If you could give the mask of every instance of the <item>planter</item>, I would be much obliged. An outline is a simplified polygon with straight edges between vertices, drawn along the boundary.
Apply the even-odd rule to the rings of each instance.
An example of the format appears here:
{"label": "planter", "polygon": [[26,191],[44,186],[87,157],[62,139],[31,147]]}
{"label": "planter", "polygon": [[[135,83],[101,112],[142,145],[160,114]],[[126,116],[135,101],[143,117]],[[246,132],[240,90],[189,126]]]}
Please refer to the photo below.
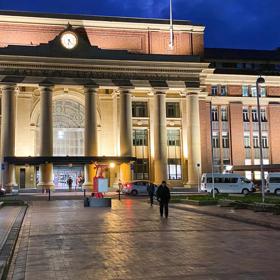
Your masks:
{"label": "planter", "polygon": [[111,209],[111,198],[100,198],[88,197],[84,199],[84,207],[110,207]]}
{"label": "planter", "polygon": [[217,205],[217,201],[215,200],[182,200],[181,203],[186,204],[200,206],[204,206]]}

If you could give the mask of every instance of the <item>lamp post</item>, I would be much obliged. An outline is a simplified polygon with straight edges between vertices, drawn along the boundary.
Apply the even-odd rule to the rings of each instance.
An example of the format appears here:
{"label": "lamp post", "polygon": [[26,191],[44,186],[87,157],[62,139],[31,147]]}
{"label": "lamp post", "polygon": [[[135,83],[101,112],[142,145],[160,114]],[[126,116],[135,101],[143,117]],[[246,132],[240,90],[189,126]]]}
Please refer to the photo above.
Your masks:
{"label": "lamp post", "polygon": [[215,193],[214,176],[214,160],[213,143],[213,132],[212,115],[212,98],[210,101],[210,135],[211,151],[211,161],[212,165],[211,163],[212,171],[212,193],[214,200],[215,198]]}
{"label": "lamp post", "polygon": [[264,186],[264,178],[263,159],[263,149],[262,136],[261,119],[260,100],[259,101],[260,93],[260,85],[264,84],[265,83],[265,79],[264,78],[260,76],[257,80],[256,83],[257,101],[258,122],[258,128],[260,148],[260,158],[261,176],[261,187],[262,197],[262,201],[263,203],[265,199]]}

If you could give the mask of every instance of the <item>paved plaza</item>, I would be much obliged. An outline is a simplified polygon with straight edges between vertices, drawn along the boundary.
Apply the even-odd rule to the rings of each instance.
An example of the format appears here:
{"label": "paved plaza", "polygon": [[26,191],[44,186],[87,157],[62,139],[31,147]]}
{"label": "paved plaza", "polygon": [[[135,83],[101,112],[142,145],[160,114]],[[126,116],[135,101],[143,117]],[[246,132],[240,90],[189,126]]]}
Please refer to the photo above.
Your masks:
{"label": "paved plaza", "polygon": [[144,199],[124,199],[120,202],[114,199],[111,210],[103,209],[84,208],[82,201],[33,201],[27,212],[14,255],[8,279],[25,279],[29,280],[48,279],[109,279],[235,279],[279,279],[280,236],[278,231],[248,224],[209,216],[177,209],[171,209],[169,219],[160,219],[157,206],[150,207]]}

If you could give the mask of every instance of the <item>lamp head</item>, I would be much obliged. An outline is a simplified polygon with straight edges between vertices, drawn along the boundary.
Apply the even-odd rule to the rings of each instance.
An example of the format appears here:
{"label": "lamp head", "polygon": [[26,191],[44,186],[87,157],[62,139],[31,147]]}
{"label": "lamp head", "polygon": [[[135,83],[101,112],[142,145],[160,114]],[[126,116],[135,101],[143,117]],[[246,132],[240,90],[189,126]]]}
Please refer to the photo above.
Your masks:
{"label": "lamp head", "polygon": [[265,83],[265,79],[264,78],[260,76],[257,80],[257,84],[264,84]]}

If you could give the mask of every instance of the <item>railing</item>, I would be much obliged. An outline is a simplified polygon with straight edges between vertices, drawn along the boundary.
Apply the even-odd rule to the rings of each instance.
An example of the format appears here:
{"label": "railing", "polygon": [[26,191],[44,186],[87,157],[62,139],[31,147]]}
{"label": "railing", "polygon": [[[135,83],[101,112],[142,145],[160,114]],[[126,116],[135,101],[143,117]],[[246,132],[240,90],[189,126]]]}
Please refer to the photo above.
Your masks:
{"label": "railing", "polygon": [[215,130],[219,130],[219,122],[217,121],[212,121],[212,129]]}
{"label": "railing", "polygon": [[263,148],[263,157],[264,159],[268,159],[269,157],[269,149],[267,148]]}
{"label": "railing", "polygon": [[[264,148],[262,149],[263,155],[263,159],[268,159],[269,157],[269,148]],[[254,151],[254,158],[256,159],[260,159],[260,148],[255,148]]]}
{"label": "railing", "polygon": [[247,159],[251,159],[251,148],[245,148],[245,158]]}
{"label": "railing", "polygon": [[261,123],[262,131],[268,131],[268,122],[263,122]]}
{"label": "railing", "polygon": [[213,155],[214,159],[220,159],[220,148],[213,148]]}
{"label": "railing", "polygon": [[254,122],[252,123],[253,125],[253,131],[258,131],[258,122]]}
{"label": "railing", "polygon": [[243,122],[244,131],[250,131],[250,122]]}
{"label": "railing", "polygon": [[254,148],[254,158],[256,159],[260,159],[260,148]]}
{"label": "railing", "polygon": [[228,148],[223,148],[223,158],[224,160],[229,159],[230,159],[230,149]]}
{"label": "railing", "polygon": [[223,121],[222,124],[222,130],[224,131],[228,131],[229,129],[229,125],[227,121]]}

